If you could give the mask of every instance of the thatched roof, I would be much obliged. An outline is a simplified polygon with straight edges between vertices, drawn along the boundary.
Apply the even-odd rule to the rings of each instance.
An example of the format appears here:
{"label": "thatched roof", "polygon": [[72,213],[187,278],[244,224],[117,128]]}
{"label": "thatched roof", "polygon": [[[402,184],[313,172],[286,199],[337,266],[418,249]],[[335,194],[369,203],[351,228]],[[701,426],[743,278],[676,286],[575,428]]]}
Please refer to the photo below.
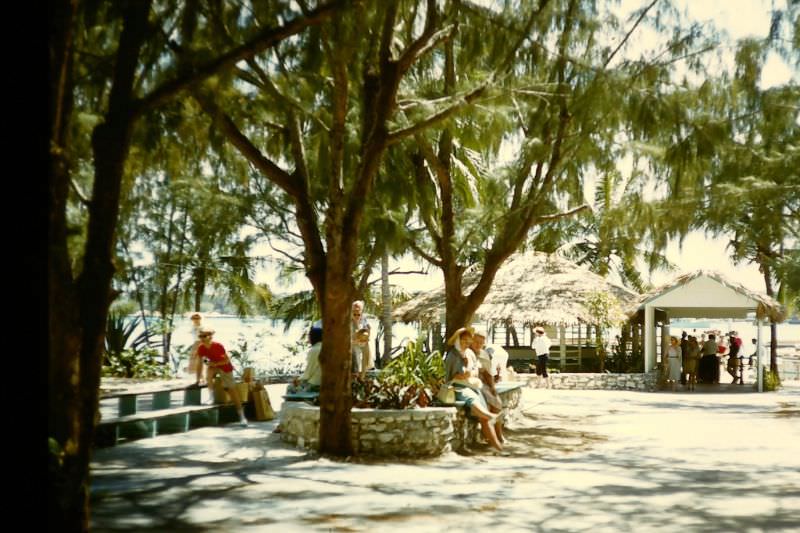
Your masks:
{"label": "thatched roof", "polygon": [[[742,318],[749,312],[755,312],[757,318],[770,320],[777,323],[786,319],[786,312],[781,304],[766,294],[756,292],[726,278],[718,272],[711,270],[698,270],[677,277],[672,281],[643,295],[632,305],[628,308],[628,314],[632,315],[644,308],[646,304],[653,302],[660,306],[670,295],[680,295],[680,303],[675,303],[676,298],[672,297],[672,303],[666,303],[663,307],[669,310],[669,314],[674,317],[717,318],[715,317]],[[703,278],[717,284],[720,292],[714,294],[708,293],[715,285],[699,286]],[[730,296],[723,298],[725,291],[740,296],[739,302],[730,301]],[[699,301],[691,301],[696,293]]]}
{"label": "thatched roof", "polygon": [[[634,301],[638,301],[639,295],[557,255],[538,252],[530,252],[511,256],[499,269],[487,297],[477,311],[475,319],[501,321],[506,320],[534,324],[565,325],[583,323],[592,324],[594,320],[586,305],[588,299],[595,293],[606,293],[619,303],[612,319],[622,322],[628,317],[623,311]],[[444,286],[422,293],[397,308],[393,314],[394,318],[406,322],[420,321],[428,323],[442,320],[445,307]],[[465,273],[463,285],[467,293],[477,285],[481,271],[474,270]]]}

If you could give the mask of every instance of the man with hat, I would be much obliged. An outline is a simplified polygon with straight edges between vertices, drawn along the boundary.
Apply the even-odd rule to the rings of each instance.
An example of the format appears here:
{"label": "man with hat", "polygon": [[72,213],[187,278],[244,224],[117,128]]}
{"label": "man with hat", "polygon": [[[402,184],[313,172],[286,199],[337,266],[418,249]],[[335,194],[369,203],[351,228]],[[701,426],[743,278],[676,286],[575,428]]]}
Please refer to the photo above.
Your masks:
{"label": "man with hat", "polygon": [[491,358],[490,354],[483,348],[485,347],[486,333],[483,327],[479,326],[473,326],[473,333],[470,347],[474,353],[481,368],[487,371],[490,375],[494,376],[496,372],[493,372]]}
{"label": "man with hat", "polygon": [[474,326],[473,341],[471,347],[477,358],[482,368],[484,369],[491,375],[495,382],[505,379],[505,374],[508,357],[508,353],[501,347],[486,343],[487,336],[486,331],[482,326]]}
{"label": "man with hat", "polygon": [[549,351],[552,343],[542,326],[538,326],[534,329],[535,337],[531,346],[537,359],[536,360],[535,370],[537,375],[537,388],[541,387],[541,380],[544,378],[546,388],[552,388],[547,370],[547,365],[549,357]]}

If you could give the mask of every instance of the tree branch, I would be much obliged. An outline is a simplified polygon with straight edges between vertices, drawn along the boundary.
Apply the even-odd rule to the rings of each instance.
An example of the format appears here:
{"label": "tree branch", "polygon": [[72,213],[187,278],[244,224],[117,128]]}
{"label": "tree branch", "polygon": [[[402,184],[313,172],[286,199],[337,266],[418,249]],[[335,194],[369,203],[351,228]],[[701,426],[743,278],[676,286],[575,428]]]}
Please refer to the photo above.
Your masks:
{"label": "tree branch", "polygon": [[403,139],[421,132],[430,127],[448,118],[465,106],[478,99],[487,89],[488,83],[485,83],[465,95],[456,98],[457,103],[454,104],[418,123],[403,129],[397,130],[388,134],[387,140],[389,145],[393,145]]}
{"label": "tree branch", "polygon": [[267,49],[276,45],[285,39],[302,31],[309,26],[318,25],[332,16],[344,5],[344,0],[334,0],[329,3],[324,4],[312,11],[307,16],[297,18],[277,28],[267,28],[263,30],[250,40],[207,63],[194,69],[191,73],[169,81],[156,88],[148,95],[137,101],[132,112],[135,118],[150,109],[165,102],[177,93],[203,81],[220,71],[235,66],[239,61],[253,57]]}
{"label": "tree branch", "polygon": [[606,68],[611,61],[628,40],[638,26],[645,17],[649,11],[659,0],[653,0],[647,7],[642,10],[637,20],[636,21],[618,45],[607,58],[603,65],[603,68]]}
{"label": "tree branch", "polygon": [[422,34],[407,47],[398,60],[398,71],[401,76],[409,69],[416,59],[432,47],[434,41],[440,38],[434,36],[440,34],[443,30],[439,32],[434,32],[436,26],[437,20],[436,0],[427,0],[426,22]]}
{"label": "tree branch", "polygon": [[409,241],[409,247],[418,255],[430,263],[440,268],[443,268],[444,264],[441,260],[434,257],[423,250],[413,241]]}
{"label": "tree branch", "polygon": [[91,204],[91,199],[81,188],[79,184],[75,181],[74,177],[70,176],[69,178],[70,182],[70,185],[78,197],[79,200],[83,205],[88,206]]}
{"label": "tree branch", "polygon": [[547,215],[538,216],[533,219],[533,225],[537,225],[542,223],[569,217],[583,211],[591,209],[588,204],[583,204],[581,205],[563,212]]}
{"label": "tree branch", "polygon": [[297,198],[302,195],[302,191],[293,177],[288,173],[262,154],[260,150],[240,131],[233,121],[210,97],[203,95],[198,91],[193,91],[192,95],[198,103],[220,129],[228,140],[238,149],[240,153],[274,183],[292,197]]}

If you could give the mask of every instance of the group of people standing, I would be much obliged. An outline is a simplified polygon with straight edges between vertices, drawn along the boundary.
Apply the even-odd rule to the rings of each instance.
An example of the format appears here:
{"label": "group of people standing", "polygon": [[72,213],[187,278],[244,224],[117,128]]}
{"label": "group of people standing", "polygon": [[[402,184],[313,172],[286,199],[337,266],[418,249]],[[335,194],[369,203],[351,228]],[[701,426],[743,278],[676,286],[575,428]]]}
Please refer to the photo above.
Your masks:
{"label": "group of people standing", "polygon": [[[700,340],[684,331],[680,340],[674,336],[670,336],[670,344],[665,356],[665,362],[667,373],[667,380],[673,391],[679,382],[686,385],[689,390],[695,390],[696,383],[718,384],[720,380],[720,356],[728,355],[726,369],[733,379],[732,383],[742,383],[742,358],[741,353],[742,341],[737,332],[733,331],[728,334],[729,340],[727,345],[717,342],[717,336],[711,332],[706,339],[706,334],[702,334]],[[757,344],[754,338],[753,345]]]}

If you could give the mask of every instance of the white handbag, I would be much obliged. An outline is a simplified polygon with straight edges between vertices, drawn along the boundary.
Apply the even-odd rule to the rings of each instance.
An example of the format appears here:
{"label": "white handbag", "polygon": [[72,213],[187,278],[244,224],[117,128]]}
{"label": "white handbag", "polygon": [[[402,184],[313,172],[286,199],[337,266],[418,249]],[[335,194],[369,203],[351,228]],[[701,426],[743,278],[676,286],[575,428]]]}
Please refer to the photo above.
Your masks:
{"label": "white handbag", "polygon": [[444,382],[440,387],[437,393],[436,397],[439,402],[443,404],[451,404],[455,403],[455,389],[450,383]]}

